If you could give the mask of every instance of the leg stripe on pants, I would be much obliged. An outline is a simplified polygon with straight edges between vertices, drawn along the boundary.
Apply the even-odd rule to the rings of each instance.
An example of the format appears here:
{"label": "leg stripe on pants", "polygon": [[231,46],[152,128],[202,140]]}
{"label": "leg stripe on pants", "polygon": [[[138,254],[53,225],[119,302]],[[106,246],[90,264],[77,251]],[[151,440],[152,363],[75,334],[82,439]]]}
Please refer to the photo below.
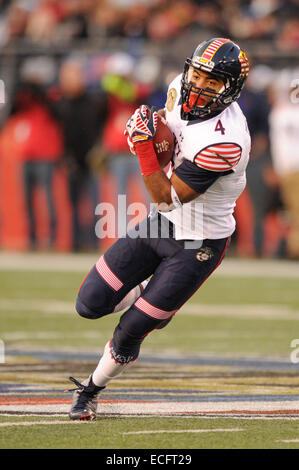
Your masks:
{"label": "leg stripe on pants", "polygon": [[150,316],[154,318],[163,320],[168,318],[174,314],[177,310],[170,311],[166,311],[158,308],[152,305],[144,299],[142,297],[138,297],[140,298],[134,304],[137,308],[145,313]]}
{"label": "leg stripe on pants", "polygon": [[96,264],[96,268],[98,272],[105,281],[116,291],[117,291],[123,287],[123,283],[111,270],[107,264],[104,258],[104,256],[102,256],[98,261]]}

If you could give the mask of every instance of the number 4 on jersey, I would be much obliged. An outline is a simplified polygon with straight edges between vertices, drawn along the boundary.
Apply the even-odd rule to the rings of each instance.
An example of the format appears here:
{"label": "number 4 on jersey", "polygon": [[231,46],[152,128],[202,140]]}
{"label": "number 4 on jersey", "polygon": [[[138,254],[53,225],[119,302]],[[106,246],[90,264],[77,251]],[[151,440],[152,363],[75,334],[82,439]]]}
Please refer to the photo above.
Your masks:
{"label": "number 4 on jersey", "polygon": [[214,130],[216,131],[220,131],[223,136],[225,133],[225,129],[222,124],[220,118],[217,122],[216,126]]}

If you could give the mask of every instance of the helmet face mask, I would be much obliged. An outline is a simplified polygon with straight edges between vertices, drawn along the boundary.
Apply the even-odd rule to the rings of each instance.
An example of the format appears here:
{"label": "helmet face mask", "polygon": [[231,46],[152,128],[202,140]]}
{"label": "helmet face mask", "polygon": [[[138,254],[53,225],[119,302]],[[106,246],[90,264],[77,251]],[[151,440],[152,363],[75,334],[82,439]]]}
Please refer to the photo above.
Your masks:
{"label": "helmet face mask", "polygon": [[[228,39],[216,38],[200,44],[194,52],[192,58],[188,58],[185,63],[181,84],[181,96],[182,100],[181,117],[186,120],[207,117],[211,115],[217,114],[223,110],[239,97],[247,77],[249,68],[247,58],[244,52],[234,43]],[[202,71],[217,79],[221,79],[223,85],[218,92],[209,88],[197,88],[192,82],[190,71],[194,69]],[[203,97],[208,97],[212,99],[202,105]]]}
{"label": "helmet face mask", "polygon": [[[185,67],[183,81],[184,79],[184,90],[185,92],[184,109],[191,114],[199,108],[201,109],[200,112],[202,114],[210,113],[209,109],[215,108],[217,102],[220,98],[223,91],[227,88],[224,84],[223,78],[221,77],[222,86],[220,92],[208,87],[204,88],[197,87],[192,81],[192,77],[193,71],[200,70],[206,71],[199,67],[194,67],[191,60],[187,59]],[[220,79],[220,77],[209,74],[212,78]],[[209,101],[203,100],[204,97],[209,99]],[[205,101],[204,105],[199,103]]]}

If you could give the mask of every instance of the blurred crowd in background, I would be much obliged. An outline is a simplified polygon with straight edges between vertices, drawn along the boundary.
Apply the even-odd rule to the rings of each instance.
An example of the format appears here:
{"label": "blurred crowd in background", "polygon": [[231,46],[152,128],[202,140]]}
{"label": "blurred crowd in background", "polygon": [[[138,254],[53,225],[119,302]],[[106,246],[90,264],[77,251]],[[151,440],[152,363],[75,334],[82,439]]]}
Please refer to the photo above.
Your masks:
{"label": "blurred crowd in background", "polygon": [[75,38],[106,37],[116,36],[157,40],[165,40],[175,37],[188,29],[195,31],[205,29],[211,31],[217,36],[251,39],[271,39],[277,47],[287,50],[297,49],[299,42],[298,31],[299,27],[298,10],[298,0],[235,0],[215,1],[193,0],[33,0],[1,0],[0,5],[1,22],[0,27],[0,44],[5,44],[16,38],[26,38],[34,42],[52,42],[71,41]]}
{"label": "blurred crowd in background", "polygon": [[[235,209],[238,227],[233,239],[232,252],[239,256],[271,257],[299,259],[299,0],[227,0],[223,1],[179,0],[1,0],[0,5],[0,45],[1,49],[0,76],[5,85],[5,103],[0,106],[0,249],[48,249],[78,251],[102,249],[102,241],[95,236],[94,228],[98,218],[96,207],[99,202],[109,199],[115,203],[115,194],[129,194],[148,205],[150,201],[141,180],[137,161],[131,156],[123,133],[126,121],[141,103],[164,108],[168,83],[183,70],[184,61],[201,40],[213,37],[229,37],[239,43],[249,55],[251,69],[246,86],[238,102],[247,117],[252,139],[252,151],[247,173],[248,184]],[[43,218],[38,212],[47,211],[47,234],[41,234],[38,227]],[[65,222],[69,219],[68,236]]]}

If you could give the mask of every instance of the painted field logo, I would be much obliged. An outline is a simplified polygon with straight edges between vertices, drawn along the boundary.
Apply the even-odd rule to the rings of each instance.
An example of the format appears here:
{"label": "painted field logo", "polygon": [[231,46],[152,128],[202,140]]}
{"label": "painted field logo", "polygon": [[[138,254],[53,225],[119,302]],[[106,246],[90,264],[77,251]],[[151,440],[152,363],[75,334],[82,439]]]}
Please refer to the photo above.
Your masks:
{"label": "painted field logo", "polygon": [[0,364],[5,362],[5,349],[3,340],[0,339]]}

